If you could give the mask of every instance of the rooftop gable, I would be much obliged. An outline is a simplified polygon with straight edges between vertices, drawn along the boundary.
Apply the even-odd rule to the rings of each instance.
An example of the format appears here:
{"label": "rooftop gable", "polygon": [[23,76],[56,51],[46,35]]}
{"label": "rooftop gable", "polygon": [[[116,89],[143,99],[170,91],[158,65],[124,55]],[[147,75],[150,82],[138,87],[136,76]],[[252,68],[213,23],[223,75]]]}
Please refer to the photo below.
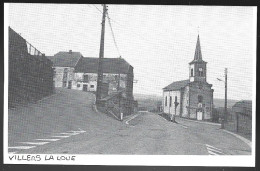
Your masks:
{"label": "rooftop gable", "polygon": [[75,67],[79,60],[82,56],[83,55],[79,52],[71,52],[73,51],[66,52],[63,51],[59,52],[53,56],[45,56],[53,62],[53,66],[60,67]]}

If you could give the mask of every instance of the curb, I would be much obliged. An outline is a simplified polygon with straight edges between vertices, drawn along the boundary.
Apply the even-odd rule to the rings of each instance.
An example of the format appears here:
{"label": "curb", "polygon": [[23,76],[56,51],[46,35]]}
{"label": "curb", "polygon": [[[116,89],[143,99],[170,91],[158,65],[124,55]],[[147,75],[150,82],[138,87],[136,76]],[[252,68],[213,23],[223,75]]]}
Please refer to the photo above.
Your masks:
{"label": "curb", "polygon": [[223,131],[232,135],[236,137],[245,143],[252,149],[252,142],[249,140],[239,135],[229,131],[225,130],[223,130]]}
{"label": "curb", "polygon": [[186,121],[199,123],[204,124],[212,125],[217,126],[221,126],[221,124],[219,123],[215,123],[200,121],[187,119],[185,118],[180,118],[178,119],[182,119]]}
{"label": "curb", "polygon": [[129,123],[128,122],[132,120],[141,114],[136,114],[126,120],[125,122],[128,126]]}

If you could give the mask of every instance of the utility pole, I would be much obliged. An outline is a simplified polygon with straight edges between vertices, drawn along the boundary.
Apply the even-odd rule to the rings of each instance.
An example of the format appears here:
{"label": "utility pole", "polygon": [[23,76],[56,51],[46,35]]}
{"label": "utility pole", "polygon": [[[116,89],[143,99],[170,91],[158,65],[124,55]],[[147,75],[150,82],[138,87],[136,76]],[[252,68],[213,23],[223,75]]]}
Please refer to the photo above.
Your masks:
{"label": "utility pole", "polygon": [[225,113],[224,120],[226,123],[227,119],[227,68],[225,68]]}
{"label": "utility pole", "polygon": [[103,10],[102,21],[101,26],[102,24],[101,35],[100,48],[98,64],[98,74],[97,83],[96,100],[96,104],[98,104],[101,98],[102,87],[103,79],[103,67],[102,69],[103,65],[104,51],[104,44],[105,28],[105,20],[107,8],[106,10],[106,4],[103,4]]}
{"label": "utility pole", "polygon": [[123,114],[121,112],[121,103],[120,105],[121,101],[120,103],[121,98],[120,100],[121,96],[120,89],[120,78],[121,80],[120,76],[121,78],[120,71],[120,65],[121,55],[118,59],[118,81],[117,79],[118,83],[117,85],[118,97],[118,106],[120,118],[121,122],[123,119]]}

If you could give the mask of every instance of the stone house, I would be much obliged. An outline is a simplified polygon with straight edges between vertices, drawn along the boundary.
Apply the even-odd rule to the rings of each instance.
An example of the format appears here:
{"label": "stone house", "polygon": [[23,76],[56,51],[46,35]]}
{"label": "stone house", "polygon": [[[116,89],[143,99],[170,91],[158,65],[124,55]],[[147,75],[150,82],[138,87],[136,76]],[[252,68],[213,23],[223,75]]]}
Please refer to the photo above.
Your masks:
{"label": "stone house", "polygon": [[[103,58],[103,83],[107,85],[108,93],[108,95],[114,92],[117,92],[117,90],[129,89],[130,92],[132,92],[133,76],[133,67],[127,62],[122,58]],[[97,88],[97,82],[98,58],[84,57],[85,58],[81,58],[75,68],[74,73],[75,71],[74,79],[72,83],[72,89],[82,90],[87,91],[91,91],[95,92]],[[118,80],[120,84],[119,88],[118,86]]]}
{"label": "stone house", "polygon": [[198,34],[194,58],[189,64],[189,79],[180,81],[174,82],[164,88],[163,89],[163,112],[170,115],[174,115],[187,118],[199,120],[211,120],[212,116],[213,98],[213,93],[212,84],[207,83],[207,67],[206,69],[207,62],[202,60],[202,56],[199,36]]}
{"label": "stone house", "polygon": [[59,52],[53,56],[47,56],[53,63],[54,74],[54,78],[53,79],[55,87],[59,87],[70,88],[72,87],[72,82],[74,79],[74,69],[78,62],[82,57],[81,53],[79,52],[72,52],[72,50],[68,51],[70,52],[63,52],[65,51]]}

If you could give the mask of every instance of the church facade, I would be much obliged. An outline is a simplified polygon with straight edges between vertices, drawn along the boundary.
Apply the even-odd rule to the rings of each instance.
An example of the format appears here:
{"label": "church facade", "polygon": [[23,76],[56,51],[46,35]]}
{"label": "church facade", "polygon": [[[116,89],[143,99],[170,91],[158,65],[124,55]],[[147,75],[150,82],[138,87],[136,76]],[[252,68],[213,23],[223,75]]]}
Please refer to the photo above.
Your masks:
{"label": "church facade", "polygon": [[163,89],[163,101],[162,105],[163,109],[163,112],[167,114],[174,115],[186,118],[200,120],[211,120],[212,118],[213,98],[213,94],[214,90],[212,88],[212,84],[207,83],[207,62],[202,60],[202,56],[199,35],[198,35],[194,58],[189,64],[189,79],[180,81],[174,82],[164,88]]}

